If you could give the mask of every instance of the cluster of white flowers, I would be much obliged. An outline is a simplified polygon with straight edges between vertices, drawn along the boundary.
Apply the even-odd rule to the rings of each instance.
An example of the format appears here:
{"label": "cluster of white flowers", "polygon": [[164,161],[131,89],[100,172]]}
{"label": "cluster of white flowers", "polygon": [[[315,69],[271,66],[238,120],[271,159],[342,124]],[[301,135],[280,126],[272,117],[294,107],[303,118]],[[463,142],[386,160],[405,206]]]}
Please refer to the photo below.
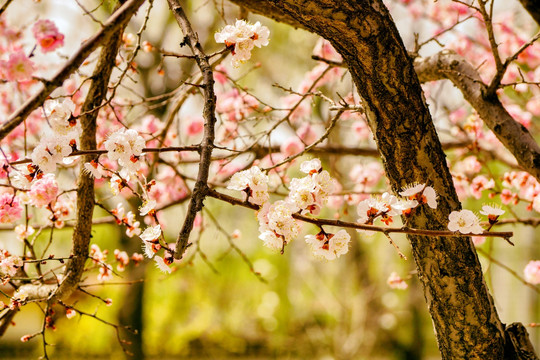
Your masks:
{"label": "cluster of white flowers", "polygon": [[153,258],[156,252],[160,250],[161,246],[159,242],[162,232],[160,225],[147,227],[139,236],[143,242],[143,247],[144,253],[149,259]]}
{"label": "cluster of white flowers", "polygon": [[243,20],[237,20],[235,25],[227,25],[219,32],[215,33],[215,41],[218,43],[223,43],[228,47],[232,47],[232,62],[235,67],[251,58],[251,52],[254,47],[259,47],[268,45],[269,29],[258,22],[254,24],[250,24]]}
{"label": "cluster of white flowers", "polygon": [[399,194],[406,199],[399,198],[388,193],[384,193],[381,198],[375,198],[371,197],[360,202],[357,207],[357,212],[359,216],[357,222],[361,224],[373,225],[374,221],[378,218],[388,226],[393,222],[393,217],[401,215],[407,217],[411,215],[413,209],[420,205],[425,204],[434,209],[437,207],[436,196],[436,191],[430,186],[423,184],[418,184],[404,189]]}
{"label": "cluster of white flowers", "polygon": [[39,144],[34,149],[31,155],[32,162],[39,167],[40,170],[46,173],[55,173],[58,162],[66,164],[71,163],[67,158],[73,151],[71,144],[76,144],[78,136],[73,138],[69,135],[54,135],[43,138]]}
{"label": "cluster of white flowers", "polygon": [[259,227],[260,234],[259,238],[264,241],[264,245],[272,249],[283,251],[285,245],[298,236],[299,231],[299,227],[296,221],[292,218],[292,214],[296,212],[296,210],[290,202],[284,200],[280,200],[271,205],[266,202],[259,212],[258,217],[260,226]]}
{"label": "cluster of white flowers", "polygon": [[243,200],[258,205],[262,205],[269,200],[268,187],[268,176],[263,173],[257,166],[254,166],[249,169],[237,173],[232,176],[227,187],[229,189],[242,191]]}
{"label": "cluster of white flowers", "polygon": [[139,158],[141,155],[145,146],[145,142],[144,138],[140,136],[136,130],[132,129],[125,129],[123,128],[110,135],[104,144],[108,157],[112,161],[118,161],[118,164],[123,167],[120,173],[122,177],[129,178],[129,175],[135,173],[140,169],[141,165]]}
{"label": "cluster of white flowers", "polygon": [[75,109],[75,104],[69,99],[65,99],[64,101],[52,100],[47,101],[44,106],[44,114],[50,125],[53,133],[43,137],[40,142],[34,149],[31,156],[32,162],[40,168],[40,170],[46,173],[54,173],[58,163],[68,164],[72,162],[67,158],[77,146],[77,144],[81,130],[80,126],[72,116],[72,114]]}
{"label": "cluster of white flowers", "polygon": [[310,245],[314,255],[317,257],[328,260],[333,260],[342,255],[346,254],[348,251],[350,239],[350,235],[343,229],[333,234],[327,233],[322,231],[316,235],[306,235],[305,240]]}
{"label": "cluster of white flowers", "polygon": [[333,190],[333,181],[329,174],[326,170],[322,170],[322,166],[319,159],[314,159],[301,164],[300,170],[308,175],[303,178],[293,178],[290,185],[290,192],[288,198],[302,213],[310,213],[314,215],[318,215],[322,207],[327,201],[329,196]]}
{"label": "cluster of white flowers", "polygon": [[[297,213],[318,214],[333,190],[333,180],[327,171],[323,170],[319,159],[302,162],[300,169],[306,176],[302,178],[294,178],[291,182],[289,195],[283,200],[279,200],[272,204],[269,203],[268,184],[268,177],[256,166],[233,175],[227,188],[235,190],[242,191],[243,200],[262,206],[258,214],[260,237],[266,247],[283,252],[284,247],[299,235],[299,225],[292,216]],[[317,257],[332,260],[347,252],[350,237],[344,229],[334,234],[326,233],[322,236],[307,235],[306,242],[311,245],[313,252]]]}
{"label": "cluster of white flowers", "polygon": [[[174,261],[172,252],[166,249],[164,258],[155,254],[163,247],[160,243],[160,239],[162,236],[162,232],[161,227],[159,224],[155,226],[150,226],[143,231],[139,236],[143,242],[143,248],[144,254],[150,259],[154,259],[155,264],[161,272],[172,273],[172,268],[168,266]],[[174,250],[174,244],[168,244],[169,249]]]}
{"label": "cluster of white flowers", "polygon": [[116,222],[120,225],[125,225],[127,229],[125,234],[130,237],[141,234],[140,222],[135,220],[135,215],[131,210],[126,213],[122,203],[119,203],[115,209],[111,210],[111,213],[116,217]]}
{"label": "cluster of white flowers", "polygon": [[24,264],[21,258],[15,255],[11,255],[9,252],[0,249],[0,278],[9,277],[13,277],[16,273],[19,268],[21,268]]}

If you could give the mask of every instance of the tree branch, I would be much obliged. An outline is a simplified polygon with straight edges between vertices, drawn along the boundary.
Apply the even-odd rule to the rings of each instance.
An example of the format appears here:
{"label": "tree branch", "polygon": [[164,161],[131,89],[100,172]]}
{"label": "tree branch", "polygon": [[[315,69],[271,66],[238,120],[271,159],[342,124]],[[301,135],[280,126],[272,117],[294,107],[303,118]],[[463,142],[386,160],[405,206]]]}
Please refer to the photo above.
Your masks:
{"label": "tree branch", "polygon": [[497,97],[486,98],[487,87],[482,81],[476,69],[461,56],[452,51],[445,50],[427,58],[417,58],[414,63],[415,69],[421,82],[433,81],[443,79],[449,79],[461,91],[465,98],[478,113],[485,123],[494,133],[501,142],[514,156],[522,168],[540,181],[540,148],[528,130],[522,125],[516,121],[512,117],[506,110]]}
{"label": "tree branch", "polygon": [[174,257],[180,260],[189,244],[189,236],[191,232],[196,214],[202,209],[204,200],[208,190],[208,178],[212,152],[214,145],[214,129],[216,121],[215,115],[216,97],[214,91],[214,82],[212,69],[209,62],[209,58],[204,52],[196,34],[193,30],[178,0],[168,0],[169,6],[185,37],[182,44],[186,43],[190,48],[200,69],[202,76],[202,85],[204,100],[203,119],[204,117],[204,134],[200,146],[200,158],[198,174],[183,226],[177,238]]}

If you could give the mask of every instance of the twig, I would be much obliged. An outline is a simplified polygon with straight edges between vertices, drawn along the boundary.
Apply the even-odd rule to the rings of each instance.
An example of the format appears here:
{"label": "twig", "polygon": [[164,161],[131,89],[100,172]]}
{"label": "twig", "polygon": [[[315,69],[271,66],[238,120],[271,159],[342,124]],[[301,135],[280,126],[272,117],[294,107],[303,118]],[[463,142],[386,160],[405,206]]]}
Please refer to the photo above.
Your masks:
{"label": "twig", "polygon": [[214,129],[216,121],[215,115],[216,99],[214,91],[214,85],[213,72],[209,62],[209,58],[204,52],[196,34],[193,30],[178,0],[168,0],[169,6],[185,36],[183,43],[187,44],[194,55],[203,77],[202,85],[204,98],[204,102],[203,117],[205,122],[204,127],[204,134],[200,146],[200,161],[198,174],[183,226],[176,241],[176,250],[174,254],[175,259],[181,259],[185,250],[188,246],[189,236],[192,230],[194,220],[198,212],[202,209],[204,199],[207,193],[208,187],[207,183],[208,179],[214,140]]}

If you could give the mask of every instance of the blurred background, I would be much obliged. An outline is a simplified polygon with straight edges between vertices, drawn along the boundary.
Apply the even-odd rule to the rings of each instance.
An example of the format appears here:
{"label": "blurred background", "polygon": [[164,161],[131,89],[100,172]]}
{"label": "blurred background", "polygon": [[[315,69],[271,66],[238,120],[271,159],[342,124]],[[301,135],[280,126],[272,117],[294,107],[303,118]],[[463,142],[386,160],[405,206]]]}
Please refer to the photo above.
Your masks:
{"label": "blurred background", "polygon": [[[128,357],[119,342],[138,359],[308,359],[440,359],[430,318],[407,241],[404,237],[393,237],[409,260],[402,260],[384,236],[368,236],[349,230],[353,240],[348,254],[333,262],[314,259],[301,237],[289,245],[283,255],[265,249],[258,237],[258,223],[253,211],[207,199],[202,224],[192,236],[193,246],[171,275],[162,274],[151,261],[129,266],[106,284],[97,280],[97,271],[89,272],[83,287],[97,298],[78,293],[73,300],[77,307],[110,323],[127,325],[140,330],[137,335],[84,315],[68,319],[62,310],[55,314],[57,330],[46,333],[52,359],[116,359]],[[251,62],[238,70],[227,65],[231,76],[267,102],[277,104],[285,93],[273,84],[295,89],[317,62],[310,58],[319,37],[249,13],[250,22],[260,21],[271,29],[270,45],[254,53]],[[80,43],[100,27],[85,15],[76,1],[44,1],[19,0],[10,6],[3,19],[10,24],[28,29],[38,18],[52,19],[65,36],[65,45],[56,59],[48,57],[45,61],[62,61],[77,49]],[[539,321],[538,292],[524,285],[507,270],[480,255],[488,284],[503,323],[518,321],[528,324]],[[133,87],[148,98],[171,91],[195,68],[191,62],[169,57],[163,60],[154,53],[141,53],[137,59],[139,75]],[[185,1],[192,24],[209,52],[221,49],[213,40],[214,32],[247,14],[226,1]],[[37,306],[28,305],[14,319],[15,323],[0,340],[0,359],[36,359],[41,353],[41,341],[37,338],[26,344],[19,341],[22,336],[40,330],[43,311]],[[515,231],[516,247],[511,248],[501,239],[488,239],[479,248],[519,274],[530,259],[540,259],[535,228],[522,226],[497,228],[502,231]],[[164,1],[156,0],[143,38],[157,48],[178,51],[182,36]],[[140,240],[126,238],[123,230],[112,224],[95,225],[92,241],[102,249],[140,251]],[[448,84],[430,85],[429,94],[447,94],[429,105],[435,120],[442,123],[448,119],[449,110],[461,106],[463,100]],[[325,169],[345,184],[351,183],[348,173],[355,164],[367,165],[368,160],[361,157],[325,155],[321,157]],[[430,31],[429,26],[411,20],[403,5],[388,3],[408,47],[414,44],[413,32]],[[163,210],[165,236],[170,243],[177,237],[185,211],[185,204]],[[69,254],[71,229],[56,230],[52,252],[59,256]],[[354,221],[356,216],[355,206],[344,204],[339,212],[328,208],[321,213],[322,217]],[[87,10],[103,4],[93,15],[104,20],[115,2],[80,1]],[[13,241],[13,232],[0,232],[0,247],[16,251],[21,244]],[[388,287],[387,278],[395,271],[410,285],[404,290]],[[347,94],[352,86],[345,74],[330,91]],[[142,8],[127,31],[136,34],[146,13]],[[182,109],[183,114],[197,114],[200,103],[195,99]],[[535,349],[540,349],[540,332],[535,327],[528,327]],[[523,15],[517,2],[496,9]],[[314,100],[311,104],[314,118],[323,114],[324,106]],[[382,177],[371,186],[372,191],[385,191],[386,183]],[[482,198],[463,205],[474,209],[476,203],[493,201],[485,193]],[[164,116],[167,107],[155,107],[151,113],[159,118]],[[524,205],[513,208],[517,215],[530,216]],[[303,224],[303,234],[316,231],[309,225]],[[502,172],[505,166],[494,162],[492,169]],[[373,147],[373,141],[368,138],[360,146]],[[297,165],[289,173],[290,177],[299,176]],[[108,215],[97,208],[95,218]],[[345,135],[352,128],[342,127],[340,132]],[[113,299],[110,306],[100,299]],[[278,144],[284,132],[275,136]],[[443,132],[441,140],[452,138]],[[339,132],[332,141],[340,142]]]}

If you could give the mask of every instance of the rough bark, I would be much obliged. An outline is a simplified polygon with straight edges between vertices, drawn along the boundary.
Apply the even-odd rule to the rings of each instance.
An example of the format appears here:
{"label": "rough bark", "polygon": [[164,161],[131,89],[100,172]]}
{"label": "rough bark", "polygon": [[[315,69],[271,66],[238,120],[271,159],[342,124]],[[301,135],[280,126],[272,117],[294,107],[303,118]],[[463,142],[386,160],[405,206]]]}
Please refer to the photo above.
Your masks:
{"label": "rough bark", "polygon": [[522,5],[528,12],[537,23],[540,24],[540,0],[519,0]]}
{"label": "rough bark", "polygon": [[[77,219],[72,238],[72,257],[67,266],[64,279],[55,294],[58,299],[66,299],[77,288],[84,269],[84,265],[87,260],[92,228],[92,221],[94,205],[94,178],[87,172],[83,171],[81,166],[79,173],[77,191]],[[99,111],[99,107],[106,98],[110,76],[115,65],[116,56],[121,43],[123,31],[127,24],[127,18],[116,32],[110,36],[109,41],[104,44],[95,70],[92,78],[92,82],[81,110],[82,115],[79,119],[82,129],[80,140],[80,150],[92,150],[97,148],[96,139],[96,132],[97,126],[96,121]],[[96,160],[96,155],[89,154],[82,157],[81,164]]]}
{"label": "rough bark", "polygon": [[[428,183],[439,192],[438,206],[436,210],[424,209],[417,213],[411,222],[415,228],[446,229],[449,213],[460,208],[445,157],[424,99],[418,78],[393,21],[382,1],[296,0],[234,0],[239,4],[255,12],[291,23],[299,23],[303,27],[328,39],[341,55],[348,66],[360,94],[363,98],[367,116],[392,187],[396,191],[413,182]],[[504,359],[506,345],[504,327],[499,318],[484,281],[479,261],[472,243],[468,237],[440,238],[409,236],[419,275],[434,325],[439,346],[443,359]]]}
{"label": "rough bark", "polygon": [[203,111],[204,127],[203,139],[200,144],[200,157],[199,168],[197,178],[188,207],[187,213],[181,230],[176,240],[174,258],[181,259],[186,249],[189,245],[189,236],[193,228],[194,221],[197,213],[203,209],[203,202],[207,194],[209,170],[211,159],[212,151],[214,147],[215,127],[216,120],[215,113],[216,102],[217,98],[214,92],[214,81],[212,68],[209,61],[210,59],[203,50],[197,34],[195,33],[178,0],[168,0],[169,6],[185,37],[183,41],[191,49],[196,61],[202,75],[202,83],[201,87],[205,103]]}

